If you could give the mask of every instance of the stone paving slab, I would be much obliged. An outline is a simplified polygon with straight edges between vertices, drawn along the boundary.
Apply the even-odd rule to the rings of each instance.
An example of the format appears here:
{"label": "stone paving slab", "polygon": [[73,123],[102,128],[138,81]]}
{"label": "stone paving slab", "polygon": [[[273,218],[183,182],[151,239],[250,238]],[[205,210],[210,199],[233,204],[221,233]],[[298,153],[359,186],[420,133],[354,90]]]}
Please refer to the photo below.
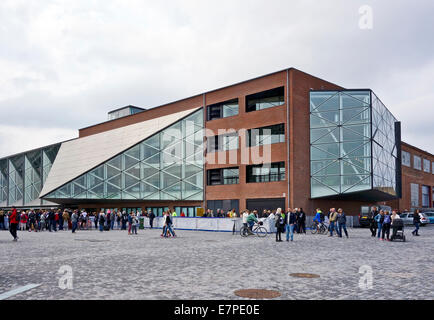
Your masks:
{"label": "stone paving slab", "polygon": [[[19,241],[14,243],[8,231],[0,231],[0,294],[30,284],[41,284],[40,286],[8,298],[11,299],[218,299],[243,299],[233,294],[236,290],[254,288],[276,290],[282,294],[278,299],[434,299],[434,226],[420,228],[421,237],[412,237],[410,228],[406,228],[407,242],[385,242],[371,237],[369,229],[349,229],[350,239],[308,234],[294,236],[294,242],[276,242],[273,234],[263,238],[250,237],[244,238],[230,233],[187,231],[178,230],[178,237],[165,239],[160,237],[161,230],[139,230],[139,234],[129,236],[126,231],[78,231],[75,235],[68,231],[33,233],[19,231]],[[362,290],[359,286],[359,267],[369,265],[373,271],[373,289]],[[73,289],[60,289],[59,284],[61,266],[71,266],[73,274]],[[317,273],[320,278],[297,278],[289,276],[290,273]]]}

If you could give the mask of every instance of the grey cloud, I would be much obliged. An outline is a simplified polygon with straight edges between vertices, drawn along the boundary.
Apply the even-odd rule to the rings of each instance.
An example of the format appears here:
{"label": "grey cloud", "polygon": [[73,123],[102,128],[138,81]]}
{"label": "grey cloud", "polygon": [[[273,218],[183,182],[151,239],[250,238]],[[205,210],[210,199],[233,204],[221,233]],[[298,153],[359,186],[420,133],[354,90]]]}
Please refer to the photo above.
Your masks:
{"label": "grey cloud", "polygon": [[[401,0],[395,1],[344,1],[340,0],[320,1],[307,0],[291,1],[128,1],[104,1],[40,1],[38,5],[17,1],[8,1],[0,3],[0,66],[7,71],[0,73],[0,110],[9,116],[0,118],[0,124],[21,125],[74,129],[105,121],[107,110],[130,104],[148,108],[292,66],[348,88],[371,87],[389,108],[403,123],[403,140],[433,152],[434,129],[432,125],[434,97],[426,92],[432,92],[434,69],[434,43],[429,40],[434,31],[434,2],[427,0],[413,2]],[[374,17],[374,29],[361,31],[358,26],[360,5],[372,5]]]}

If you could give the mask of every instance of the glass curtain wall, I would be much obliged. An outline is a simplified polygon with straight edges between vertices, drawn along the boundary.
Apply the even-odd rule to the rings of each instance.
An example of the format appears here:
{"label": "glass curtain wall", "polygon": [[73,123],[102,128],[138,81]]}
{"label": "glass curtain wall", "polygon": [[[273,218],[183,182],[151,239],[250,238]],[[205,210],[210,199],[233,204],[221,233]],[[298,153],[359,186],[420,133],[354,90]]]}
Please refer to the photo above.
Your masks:
{"label": "glass curtain wall", "polygon": [[64,198],[77,199],[156,200],[203,200],[203,113],[202,109],[175,123],[169,127],[145,140],[63,186],[44,197],[46,199],[60,199]]}
{"label": "glass curtain wall", "polygon": [[39,196],[43,185],[60,148],[60,144],[55,145],[35,150],[0,160],[0,207],[12,206],[35,205],[45,204],[39,201]]}
{"label": "glass curtain wall", "polygon": [[395,125],[396,119],[388,109],[384,105],[378,97],[372,91],[372,137],[373,141],[372,146],[373,170],[373,188],[395,196],[397,195],[396,188],[396,166],[397,150],[395,138]]}
{"label": "glass curtain wall", "polygon": [[370,115],[370,91],[364,91],[348,92],[324,91],[322,92],[311,92],[310,103],[311,113],[310,117],[311,166],[311,197],[318,197],[362,190],[371,189],[371,172]]}
{"label": "glass curtain wall", "polygon": [[7,159],[1,159],[0,162],[0,207],[7,206],[8,198],[8,163]]}
{"label": "glass curtain wall", "polygon": [[346,91],[311,91],[310,96],[310,133],[311,155],[311,194],[312,198],[376,189],[391,195],[396,195],[396,159],[397,153],[395,137],[395,124],[396,120],[393,116],[375,95],[372,91],[368,90]]}

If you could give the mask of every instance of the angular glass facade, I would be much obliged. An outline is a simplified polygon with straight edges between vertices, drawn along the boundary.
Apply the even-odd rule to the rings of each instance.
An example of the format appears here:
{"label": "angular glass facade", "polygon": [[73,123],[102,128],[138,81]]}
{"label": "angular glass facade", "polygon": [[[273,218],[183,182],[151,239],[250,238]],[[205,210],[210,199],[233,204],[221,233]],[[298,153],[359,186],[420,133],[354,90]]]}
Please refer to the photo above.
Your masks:
{"label": "angular glass facade", "polygon": [[40,193],[43,185],[60,148],[60,143],[49,147],[42,148],[17,155],[7,158],[0,159],[0,207],[14,206],[35,205],[45,204],[39,198]]}
{"label": "angular glass facade", "polygon": [[398,147],[396,143],[395,130],[395,125],[396,119],[388,109],[384,105],[378,97],[372,91],[372,156],[373,168],[372,172],[373,178],[373,188],[392,195],[396,197],[397,193],[396,184],[397,186],[396,176],[397,166],[396,168],[398,153]]}
{"label": "angular glass facade", "polygon": [[44,199],[82,199],[147,200],[203,200],[203,113],[201,109],[139,143],[118,155],[45,196]]}
{"label": "angular glass facade", "polygon": [[311,197],[315,198],[345,194],[376,189],[392,196],[396,196],[396,167],[397,147],[395,139],[395,124],[396,120],[371,90],[346,90],[344,91],[311,91],[310,98]]}

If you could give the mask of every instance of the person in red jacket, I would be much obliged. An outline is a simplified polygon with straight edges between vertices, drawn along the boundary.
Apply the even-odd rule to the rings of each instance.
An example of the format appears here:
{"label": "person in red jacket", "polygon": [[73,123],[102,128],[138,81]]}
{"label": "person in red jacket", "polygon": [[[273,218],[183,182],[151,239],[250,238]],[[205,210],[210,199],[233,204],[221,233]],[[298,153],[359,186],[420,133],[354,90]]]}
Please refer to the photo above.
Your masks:
{"label": "person in red jacket", "polygon": [[9,229],[12,236],[14,237],[13,241],[17,241],[18,240],[17,231],[18,226],[20,219],[20,218],[17,211],[15,207],[12,207],[12,212],[10,218],[10,227]]}

